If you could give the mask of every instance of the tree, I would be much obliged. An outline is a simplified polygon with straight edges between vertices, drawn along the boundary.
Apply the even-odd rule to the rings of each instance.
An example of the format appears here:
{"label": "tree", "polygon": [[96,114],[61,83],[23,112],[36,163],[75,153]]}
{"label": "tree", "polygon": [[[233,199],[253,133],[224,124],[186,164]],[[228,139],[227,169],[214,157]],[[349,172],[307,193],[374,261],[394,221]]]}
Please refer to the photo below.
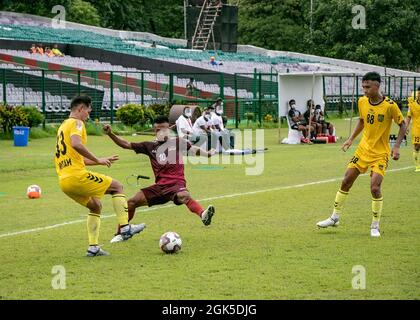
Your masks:
{"label": "tree", "polygon": [[66,20],[70,21],[89,25],[98,26],[100,23],[101,19],[96,8],[90,3],[82,0],[72,0],[69,8],[66,14]]}

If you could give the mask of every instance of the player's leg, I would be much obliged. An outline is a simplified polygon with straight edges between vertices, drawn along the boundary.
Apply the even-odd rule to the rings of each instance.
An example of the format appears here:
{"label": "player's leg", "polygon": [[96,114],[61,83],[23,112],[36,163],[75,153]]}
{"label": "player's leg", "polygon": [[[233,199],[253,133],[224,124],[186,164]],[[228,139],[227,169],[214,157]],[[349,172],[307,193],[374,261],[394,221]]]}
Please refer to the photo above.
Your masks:
{"label": "player's leg", "polygon": [[136,208],[143,206],[148,206],[148,203],[145,194],[144,195],[143,191],[139,191],[132,197],[128,200],[128,219],[130,222],[133,218],[135,213]]}
{"label": "player's leg", "polygon": [[[130,222],[133,218],[134,217],[136,208],[142,206],[146,206],[148,205],[147,200],[143,192],[139,191],[132,197],[127,201],[128,207],[128,222]],[[121,226],[119,225],[118,224],[115,236],[119,235],[121,232],[120,230]]]}
{"label": "player's leg", "polygon": [[91,197],[86,205],[86,206],[90,211],[87,218],[87,227],[89,243],[89,247],[87,251],[87,256],[90,257],[109,255],[109,253],[99,247],[99,241],[100,225],[101,221],[100,216],[102,208],[102,205],[99,199]]}
{"label": "player's leg", "polygon": [[302,132],[303,135],[306,139],[307,135],[307,131],[305,126],[301,125],[299,125],[298,128],[298,130]]}
{"label": "player's leg", "polygon": [[413,147],[414,147],[413,152],[413,158],[415,165],[415,170],[416,172],[420,172],[420,144],[414,144]]}
{"label": "player's leg", "polygon": [[66,195],[81,205],[89,209],[89,213],[87,217],[87,227],[89,246],[87,252],[87,257],[92,257],[105,255],[109,255],[109,253],[101,249],[98,244],[99,240],[100,224],[100,217],[102,206],[99,197],[94,196],[93,188],[96,187],[91,180],[87,178],[88,176],[84,174],[77,176],[72,176],[62,180],[60,180],[60,188]]}
{"label": "player's leg", "polygon": [[322,133],[323,133],[323,125],[320,123],[316,122],[317,134],[318,135]]}
{"label": "player's leg", "polygon": [[348,168],[342,181],[340,189],[337,191],[334,202],[334,207],[332,215],[328,219],[318,222],[317,227],[324,228],[332,226],[337,226],[339,223],[339,217],[342,211],[345,201],[352,186],[360,174],[359,169],[355,168]]}
{"label": "player's leg", "polygon": [[372,213],[373,215],[371,227],[371,237],[380,237],[379,225],[383,206],[383,199],[381,190],[381,186],[383,179],[383,175],[376,172],[372,172],[371,179],[371,183],[372,205]]}
{"label": "player's leg", "polygon": [[333,135],[334,131],[334,126],[330,123],[328,123],[328,131],[329,135]]}
{"label": "player's leg", "polygon": [[211,205],[209,205],[204,211],[204,209],[196,200],[192,199],[188,191],[184,189],[184,191],[177,192],[174,199],[175,204],[185,204],[191,212],[196,214],[196,215],[200,217],[204,225],[210,225],[211,223],[212,218],[215,212],[215,208]]}
{"label": "player's leg", "polygon": [[123,192],[123,187],[121,183],[116,180],[112,180],[112,181],[105,193],[112,195],[112,200],[114,211],[117,217],[118,223],[120,227],[121,236],[123,240],[127,240],[144,229],[144,224],[136,225],[130,225],[128,222],[128,206],[125,194]]}

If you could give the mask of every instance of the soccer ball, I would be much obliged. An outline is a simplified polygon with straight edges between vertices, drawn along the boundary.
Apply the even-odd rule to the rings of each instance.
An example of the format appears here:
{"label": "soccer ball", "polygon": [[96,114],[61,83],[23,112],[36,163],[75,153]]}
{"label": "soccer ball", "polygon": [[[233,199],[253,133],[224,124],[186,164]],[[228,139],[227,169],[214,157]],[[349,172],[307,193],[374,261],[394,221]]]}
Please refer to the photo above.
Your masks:
{"label": "soccer ball", "polygon": [[37,185],[30,185],[27,189],[27,194],[28,198],[32,199],[36,199],[41,197],[41,188]]}
{"label": "soccer ball", "polygon": [[162,235],[159,242],[159,246],[163,252],[168,253],[175,253],[180,250],[182,245],[182,241],[180,237],[176,232],[170,232],[167,232]]}

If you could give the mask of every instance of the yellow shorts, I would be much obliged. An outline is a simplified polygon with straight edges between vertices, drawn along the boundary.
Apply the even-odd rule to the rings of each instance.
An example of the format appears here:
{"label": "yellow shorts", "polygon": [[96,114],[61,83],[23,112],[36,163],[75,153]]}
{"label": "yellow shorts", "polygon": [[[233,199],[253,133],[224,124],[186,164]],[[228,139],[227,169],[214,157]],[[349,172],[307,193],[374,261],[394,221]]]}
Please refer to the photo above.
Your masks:
{"label": "yellow shorts", "polygon": [[89,201],[91,197],[101,199],[111,184],[112,182],[112,178],[102,174],[86,171],[81,174],[79,174],[64,178],[59,180],[60,187],[63,192],[72,199],[85,207]]}
{"label": "yellow shorts", "polygon": [[384,176],[386,170],[388,166],[388,156],[383,156],[378,158],[374,158],[366,155],[362,153],[356,152],[348,164],[348,168],[355,168],[361,173],[365,173],[369,169],[371,170],[371,174],[374,172]]}

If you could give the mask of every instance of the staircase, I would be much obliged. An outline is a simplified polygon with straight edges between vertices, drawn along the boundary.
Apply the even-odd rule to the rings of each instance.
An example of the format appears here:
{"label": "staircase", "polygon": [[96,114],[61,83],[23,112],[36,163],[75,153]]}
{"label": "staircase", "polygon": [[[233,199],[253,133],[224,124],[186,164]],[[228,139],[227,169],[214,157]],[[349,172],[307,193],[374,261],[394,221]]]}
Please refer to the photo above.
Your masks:
{"label": "staircase", "polygon": [[192,41],[192,48],[200,50],[207,50],[208,45],[212,34],[214,25],[217,18],[221,14],[222,3],[221,1],[205,0],[203,4]]}

